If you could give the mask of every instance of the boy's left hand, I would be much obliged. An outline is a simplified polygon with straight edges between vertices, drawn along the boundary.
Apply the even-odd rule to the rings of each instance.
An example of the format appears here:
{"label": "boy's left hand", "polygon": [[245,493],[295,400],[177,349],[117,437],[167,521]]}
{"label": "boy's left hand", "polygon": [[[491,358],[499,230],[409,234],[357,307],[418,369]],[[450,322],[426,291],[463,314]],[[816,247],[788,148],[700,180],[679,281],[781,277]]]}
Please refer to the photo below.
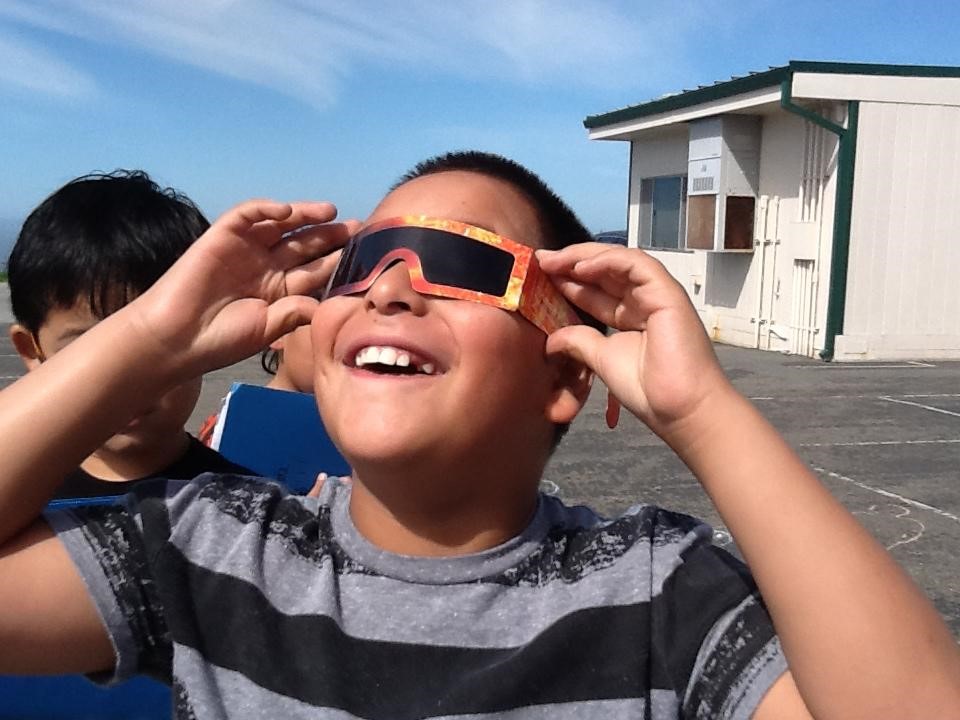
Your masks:
{"label": "boy's left hand", "polygon": [[659,435],[666,438],[677,425],[693,417],[712,392],[729,387],[699,318],[684,290],[659,262],[643,251],[594,243],[585,243],[554,251],[539,250],[537,254],[540,265],[569,300],[619,332],[606,336],[585,325],[567,326],[549,336],[546,347],[548,354],[563,353],[582,362],[595,372],[619,401]]}

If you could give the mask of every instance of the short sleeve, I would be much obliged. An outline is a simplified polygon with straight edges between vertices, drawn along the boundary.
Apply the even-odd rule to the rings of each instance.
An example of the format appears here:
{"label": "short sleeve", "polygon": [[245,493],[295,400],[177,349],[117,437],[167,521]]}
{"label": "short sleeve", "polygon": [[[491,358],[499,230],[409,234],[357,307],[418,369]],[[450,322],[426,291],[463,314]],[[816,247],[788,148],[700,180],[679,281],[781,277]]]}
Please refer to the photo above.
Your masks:
{"label": "short sleeve", "polygon": [[654,563],[662,568],[662,586],[651,602],[651,630],[653,651],[658,657],[655,665],[669,675],[669,685],[677,689],[681,718],[748,720],[769,688],[786,669],[786,663],[770,617],[747,567],[728,552],[712,544],[712,531],[708,526],[698,523],[687,525],[684,537],[670,549],[665,545],[660,546],[666,558],[657,558],[658,547],[654,545]]}
{"label": "short sleeve", "polygon": [[112,673],[93,677],[96,682],[111,684],[125,680],[137,674],[144,674],[164,682],[170,683],[172,657],[171,644],[148,562],[148,553],[138,519],[138,505],[134,496],[128,496],[122,504],[87,506],[66,510],[48,511],[44,516],[63,543],[85,583],[114,647],[116,664]]}

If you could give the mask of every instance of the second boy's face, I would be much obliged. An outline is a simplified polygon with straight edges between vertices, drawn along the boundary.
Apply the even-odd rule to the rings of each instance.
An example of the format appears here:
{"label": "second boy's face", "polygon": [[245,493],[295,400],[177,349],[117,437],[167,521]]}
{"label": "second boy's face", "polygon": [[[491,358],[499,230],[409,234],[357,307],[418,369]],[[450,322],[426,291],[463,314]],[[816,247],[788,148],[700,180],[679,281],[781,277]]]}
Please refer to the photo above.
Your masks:
{"label": "second boy's face", "polygon": [[[312,323],[315,360],[315,388],[325,425],[351,462],[361,464],[429,457],[441,462],[469,456],[481,447],[495,448],[505,440],[547,449],[553,428],[548,409],[555,379],[544,356],[545,335],[518,314],[475,303],[424,296],[412,289],[406,268],[400,262],[384,272],[364,294],[335,297],[321,303]],[[419,214],[462,221],[534,246],[540,246],[539,225],[533,206],[510,184],[474,173],[448,172],[419,178],[397,188],[383,200],[366,223],[400,215]]]}
{"label": "second boy's face", "polygon": [[313,390],[313,357],[311,339],[311,331],[309,326],[302,326],[284,336],[279,340],[271,344],[271,348],[282,353],[281,361],[275,379],[269,384],[274,387],[312,394]]}
{"label": "second boy's face", "polygon": [[[165,442],[174,434],[181,435],[199,397],[201,379],[175,387],[145,412],[121,429],[102,446],[98,453],[107,452],[117,454],[130,450],[140,451],[151,445]],[[99,322],[86,305],[80,302],[69,308],[55,308],[48,313],[46,320],[37,333],[36,340],[42,354],[40,358],[23,357],[29,368],[43,358],[51,357]]]}

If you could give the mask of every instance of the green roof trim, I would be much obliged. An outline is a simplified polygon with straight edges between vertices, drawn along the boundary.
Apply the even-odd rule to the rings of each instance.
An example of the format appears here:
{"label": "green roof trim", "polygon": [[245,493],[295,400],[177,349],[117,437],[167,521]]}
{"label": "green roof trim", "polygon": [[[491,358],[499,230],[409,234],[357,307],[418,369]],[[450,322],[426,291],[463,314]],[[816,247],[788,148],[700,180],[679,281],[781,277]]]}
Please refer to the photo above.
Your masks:
{"label": "green roof trim", "polygon": [[960,67],[946,66],[883,64],[808,61],[790,61],[788,65],[782,66],[683,92],[647,102],[596,115],[587,116],[582,123],[587,130],[595,129],[675,110],[686,108],[768,87],[774,88],[797,72],[837,74],[882,75],[905,77],[960,77]]}

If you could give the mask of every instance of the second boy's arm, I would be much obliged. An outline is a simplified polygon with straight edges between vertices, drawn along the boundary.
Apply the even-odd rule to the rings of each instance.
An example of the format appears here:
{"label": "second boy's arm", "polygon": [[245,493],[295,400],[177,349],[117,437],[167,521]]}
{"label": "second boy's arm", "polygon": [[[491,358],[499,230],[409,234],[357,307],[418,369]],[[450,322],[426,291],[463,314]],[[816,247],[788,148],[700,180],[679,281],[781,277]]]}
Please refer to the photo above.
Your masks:
{"label": "second boy's arm", "polygon": [[684,291],[659,263],[640,251],[585,245],[541,255],[541,262],[570,299],[622,332],[606,337],[583,326],[566,328],[548,338],[548,351],[568,353],[593,368],[621,402],[667,442],[698,477],[743,551],[773,618],[793,675],[775,686],[757,712],[757,718],[788,717],[788,707],[803,717],[793,680],[809,712],[818,718],[943,717],[960,714],[960,652],[934,608],[890,557],[816,479],[772,427],[725,379],[700,322]]}
{"label": "second boy's arm", "polygon": [[[321,287],[334,262],[327,254],[344,243],[355,225],[330,223],[337,211],[329,203],[284,204],[252,200],[225,214],[148,292],[96,326],[0,394],[0,556],[0,670],[95,670],[103,659],[104,639],[96,615],[60,544],[37,518],[61,479],[120,426],[148,407],[152,399],[184,380],[251,355],[272,340],[308,320],[317,301],[305,296]],[[50,665],[39,666],[23,653],[33,637],[39,640],[36,645],[53,654]],[[90,643],[89,658],[77,650]],[[303,225],[316,225],[294,234]],[[93,661],[94,667],[76,665]]]}

